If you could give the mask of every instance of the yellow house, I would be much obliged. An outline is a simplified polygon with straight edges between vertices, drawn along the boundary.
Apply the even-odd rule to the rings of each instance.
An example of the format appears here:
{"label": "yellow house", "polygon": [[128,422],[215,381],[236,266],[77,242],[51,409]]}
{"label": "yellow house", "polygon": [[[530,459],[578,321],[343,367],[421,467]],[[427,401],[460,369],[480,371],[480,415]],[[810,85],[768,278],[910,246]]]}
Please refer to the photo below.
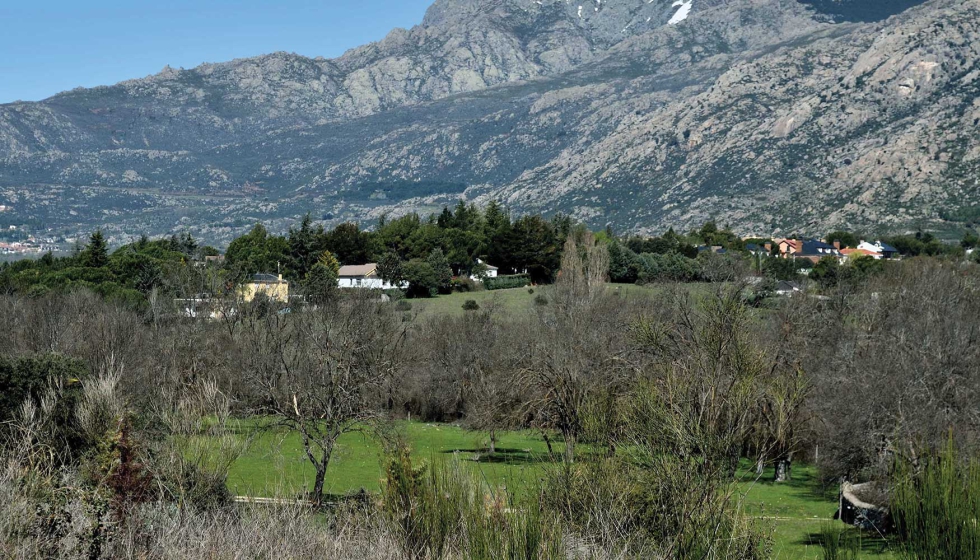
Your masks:
{"label": "yellow house", "polygon": [[284,303],[288,302],[289,291],[288,288],[288,282],[283,279],[281,274],[277,275],[267,274],[255,274],[241,289],[241,296],[244,302],[251,302],[260,293],[265,294],[270,300]]}

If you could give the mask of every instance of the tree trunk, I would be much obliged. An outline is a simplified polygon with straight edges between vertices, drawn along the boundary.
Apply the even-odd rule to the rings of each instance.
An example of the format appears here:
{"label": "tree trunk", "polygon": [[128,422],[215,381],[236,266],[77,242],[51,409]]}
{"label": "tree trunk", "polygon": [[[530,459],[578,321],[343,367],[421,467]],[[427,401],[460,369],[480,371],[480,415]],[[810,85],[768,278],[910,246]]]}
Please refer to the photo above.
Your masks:
{"label": "tree trunk", "polygon": [[760,456],[757,461],[756,468],[756,472],[757,476],[761,476],[763,474],[765,462],[764,457]]}
{"label": "tree trunk", "polygon": [[574,463],[575,436],[570,433],[564,433],[565,449],[565,459],[567,463]]}
{"label": "tree trunk", "polygon": [[776,467],[774,479],[775,482],[785,482],[791,479],[791,464],[792,462],[791,455],[786,455],[779,458],[776,462]]}
{"label": "tree trunk", "polygon": [[492,457],[496,451],[496,442],[497,436],[495,430],[491,430],[489,433],[489,452]]}
{"label": "tree trunk", "polygon": [[322,503],[323,499],[323,490],[326,472],[332,453],[334,441],[329,441],[323,445],[320,462],[313,462],[316,470],[312,496],[311,498],[315,506],[319,507]]}
{"label": "tree trunk", "polygon": [[324,482],[325,480],[326,464],[318,464],[316,467],[316,473],[311,499],[314,505],[318,507],[322,504]]}

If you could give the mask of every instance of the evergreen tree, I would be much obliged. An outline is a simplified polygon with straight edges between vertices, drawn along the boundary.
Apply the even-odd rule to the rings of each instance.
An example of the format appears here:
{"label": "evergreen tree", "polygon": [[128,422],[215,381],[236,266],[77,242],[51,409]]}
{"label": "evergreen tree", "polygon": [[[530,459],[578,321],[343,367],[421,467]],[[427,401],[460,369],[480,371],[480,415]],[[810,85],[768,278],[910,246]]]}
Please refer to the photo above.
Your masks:
{"label": "evergreen tree", "polygon": [[338,276],[339,264],[330,252],[325,252],[317,262],[313,265],[305,276],[304,285],[308,299],[312,303],[321,305],[334,299],[338,290]]}
{"label": "evergreen tree", "polygon": [[431,268],[435,276],[436,287],[439,292],[448,292],[451,285],[453,273],[449,261],[441,249],[437,248],[432,251],[426,260],[427,263]]}
{"label": "evergreen tree", "polygon": [[101,229],[97,229],[90,237],[89,243],[80,256],[83,266],[94,268],[101,268],[107,266],[109,262],[108,253],[108,246]]}

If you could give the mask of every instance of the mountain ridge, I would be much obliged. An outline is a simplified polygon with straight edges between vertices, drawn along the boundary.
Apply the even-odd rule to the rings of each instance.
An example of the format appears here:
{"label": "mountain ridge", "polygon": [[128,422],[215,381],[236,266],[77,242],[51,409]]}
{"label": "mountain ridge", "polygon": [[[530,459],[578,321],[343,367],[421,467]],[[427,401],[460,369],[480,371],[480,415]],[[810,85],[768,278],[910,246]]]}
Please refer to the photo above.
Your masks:
{"label": "mountain ridge", "polygon": [[[160,74],[91,90],[67,92],[40,103],[0,105],[0,201],[57,224],[94,221],[135,212],[159,230],[188,229],[219,241],[258,219],[283,226],[308,211],[325,220],[371,220],[386,212],[429,211],[462,197],[472,201],[502,200],[517,211],[565,212],[594,224],[650,232],[712,218],[740,224],[747,232],[819,229],[839,225],[897,228],[938,224],[948,208],[976,205],[974,139],[969,133],[969,103],[975,89],[977,1],[934,0],[871,22],[841,22],[811,5],[790,0],[694,0],[690,15],[677,25],[666,25],[678,12],[675,3],[607,0],[592,3],[441,0],[430,7],[422,24],[329,60],[278,53]],[[930,129],[956,127],[956,134],[933,135],[923,158],[912,140]],[[599,10],[577,21],[579,4]],[[631,32],[630,25],[647,18],[655,25]],[[821,152],[837,163],[814,161]]]}

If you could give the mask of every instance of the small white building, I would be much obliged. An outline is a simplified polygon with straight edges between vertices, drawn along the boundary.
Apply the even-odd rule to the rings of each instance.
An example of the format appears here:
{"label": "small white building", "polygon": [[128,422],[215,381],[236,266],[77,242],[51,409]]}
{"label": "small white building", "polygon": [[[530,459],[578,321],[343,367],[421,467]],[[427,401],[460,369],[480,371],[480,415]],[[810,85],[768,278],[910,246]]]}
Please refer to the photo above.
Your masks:
{"label": "small white building", "polygon": [[338,287],[343,288],[387,289],[399,287],[383,280],[377,275],[377,263],[369,263],[362,265],[349,265],[340,267],[338,274]]}
{"label": "small white building", "polygon": [[898,250],[891,246],[880,241],[876,241],[872,243],[865,241],[861,241],[857,248],[863,250],[880,255],[874,258],[878,259],[882,258],[887,259],[891,259],[899,256]]}
{"label": "small white building", "polygon": [[499,268],[488,264],[477,258],[477,266],[475,271],[470,277],[471,280],[476,281],[481,281],[486,278],[497,278],[499,273]]}

